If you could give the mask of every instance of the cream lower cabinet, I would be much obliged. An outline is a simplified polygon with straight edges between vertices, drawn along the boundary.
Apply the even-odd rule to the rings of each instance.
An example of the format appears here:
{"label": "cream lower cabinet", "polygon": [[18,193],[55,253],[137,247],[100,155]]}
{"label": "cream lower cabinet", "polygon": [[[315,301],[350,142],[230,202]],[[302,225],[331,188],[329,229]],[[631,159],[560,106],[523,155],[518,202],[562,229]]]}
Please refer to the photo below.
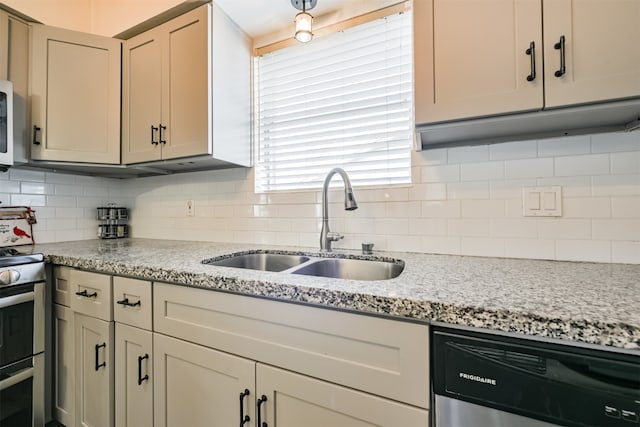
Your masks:
{"label": "cream lower cabinet", "polygon": [[153,344],[152,332],[122,324],[116,322],[115,333],[116,340],[115,345],[115,425],[121,427],[134,427],[153,426],[153,384],[154,380],[153,369]]}
{"label": "cream lower cabinet", "polygon": [[75,377],[76,373],[74,339],[75,330],[74,323],[74,312],[69,308],[59,304],[54,304],[54,328],[55,344],[54,367],[55,388],[54,397],[54,418],[62,424],[68,427],[75,427]]}
{"label": "cream lower cabinet", "polygon": [[[257,425],[258,413],[252,414],[260,406],[260,422],[267,422],[269,426],[334,425],[427,426],[429,394],[428,363],[428,326],[361,315],[178,286],[154,283],[154,355],[155,359],[154,420],[158,426],[201,425],[219,422],[223,425],[240,425],[240,402],[252,401],[243,406],[243,415],[249,415],[248,427]],[[215,410],[218,401],[228,402],[223,410]],[[246,387],[248,396],[240,400],[240,395]]]}
{"label": "cream lower cabinet", "polygon": [[152,427],[154,423],[153,414],[154,360],[152,326],[152,286],[151,282],[120,277],[113,277],[113,302],[116,340],[115,345],[115,422],[117,427]]}
{"label": "cream lower cabinet", "polygon": [[114,323],[76,313],[75,318],[75,327],[76,401],[76,426],[114,426],[114,408],[113,404],[114,382]]}
{"label": "cream lower cabinet", "polygon": [[[155,374],[154,401],[154,424],[159,427],[170,426],[217,426],[221,427],[243,425],[240,421],[240,414],[253,420],[255,396],[255,362],[239,357],[155,333],[154,338],[154,370]],[[252,420],[247,427],[256,425]],[[240,396],[246,390],[250,392],[246,395]]]}
{"label": "cream lower cabinet", "polygon": [[120,164],[120,94],[121,40],[73,31],[34,23],[32,27],[31,52],[31,158],[37,160]]}
{"label": "cream lower cabinet", "polygon": [[114,327],[112,309],[110,303],[112,296],[111,276],[87,272],[65,267],[55,267],[53,281],[55,349],[54,362],[54,416],[56,420],[67,427],[84,426],[98,426],[109,427],[114,426]]}
{"label": "cream lower cabinet", "polygon": [[268,426],[289,427],[319,427],[332,426],[349,427],[400,426],[407,427],[428,425],[427,414],[425,410],[302,375],[257,363],[256,377],[257,385],[257,398],[260,402],[260,422],[266,422]]}

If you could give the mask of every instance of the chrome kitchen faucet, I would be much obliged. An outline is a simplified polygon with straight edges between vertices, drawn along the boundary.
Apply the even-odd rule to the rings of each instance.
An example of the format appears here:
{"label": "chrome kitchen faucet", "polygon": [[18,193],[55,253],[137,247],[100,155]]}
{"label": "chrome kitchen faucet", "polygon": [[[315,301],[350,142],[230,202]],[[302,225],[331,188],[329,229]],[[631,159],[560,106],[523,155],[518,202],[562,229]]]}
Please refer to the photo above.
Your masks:
{"label": "chrome kitchen faucet", "polygon": [[330,181],[334,174],[338,173],[342,178],[344,185],[345,196],[344,205],[345,210],[354,210],[358,207],[356,202],[348,175],[342,168],[333,168],[327,175],[324,182],[322,196],[322,207],[323,211],[322,228],[320,238],[320,251],[331,251],[331,243],[344,238],[344,236],[329,230],[328,213],[328,198],[327,193]]}

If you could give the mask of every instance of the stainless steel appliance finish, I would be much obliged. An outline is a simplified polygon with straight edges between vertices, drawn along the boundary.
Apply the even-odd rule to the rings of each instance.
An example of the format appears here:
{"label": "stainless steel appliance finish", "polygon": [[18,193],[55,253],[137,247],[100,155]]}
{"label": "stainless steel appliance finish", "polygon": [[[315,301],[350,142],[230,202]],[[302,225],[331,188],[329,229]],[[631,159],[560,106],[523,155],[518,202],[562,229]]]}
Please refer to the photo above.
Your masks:
{"label": "stainless steel appliance finish", "polygon": [[13,151],[13,85],[10,81],[0,80],[0,171],[5,171],[14,164]]}
{"label": "stainless steel appliance finish", "polygon": [[43,254],[20,254],[15,249],[0,248],[0,425],[25,425],[42,426],[45,421],[45,267]]}
{"label": "stainless steel appliance finish", "polygon": [[610,351],[594,346],[573,346],[548,339],[543,341],[483,332],[469,328],[452,328],[434,325],[431,332],[432,353],[433,425],[437,427],[483,426],[491,427],[608,426],[640,426],[640,355],[632,352]]}

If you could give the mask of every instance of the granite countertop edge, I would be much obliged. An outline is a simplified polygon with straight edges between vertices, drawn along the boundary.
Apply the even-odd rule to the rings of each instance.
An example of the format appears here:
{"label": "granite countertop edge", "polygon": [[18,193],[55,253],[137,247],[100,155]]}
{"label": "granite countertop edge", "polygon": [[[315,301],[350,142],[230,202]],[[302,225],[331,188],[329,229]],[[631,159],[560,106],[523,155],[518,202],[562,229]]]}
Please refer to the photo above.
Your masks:
{"label": "granite countertop edge", "polygon": [[[619,348],[640,352],[640,317],[612,316],[616,307],[604,308],[601,314],[593,307],[574,307],[571,313],[538,304],[531,304],[509,301],[494,301],[491,294],[455,295],[454,288],[462,283],[471,287],[475,281],[480,286],[492,283],[486,272],[479,271],[484,264],[508,265],[513,270],[527,269],[538,270],[562,268],[592,270],[592,274],[621,276],[632,296],[640,289],[635,277],[640,273],[640,266],[548,261],[515,260],[499,261],[489,258],[401,253],[378,253],[372,258],[387,259],[407,259],[405,270],[399,278],[386,281],[365,282],[291,275],[204,266],[199,262],[207,257],[202,257],[198,244],[194,242],[183,242],[182,257],[196,259],[186,262],[160,263],[138,256],[131,256],[130,249],[121,251],[116,248],[99,256],[82,248],[104,245],[100,240],[38,245],[33,250],[43,252],[50,263],[110,274],[273,299],[424,322],[436,321],[451,324]],[[200,243],[203,247],[215,245],[213,256],[261,249],[253,245],[239,245]],[[419,265],[424,261],[435,262],[452,263],[463,272],[443,273],[446,269],[431,271]],[[142,239],[127,239],[137,251],[143,251],[146,246],[152,247],[158,241]],[[280,252],[320,255],[304,248],[285,248]],[[575,279],[585,286],[601,278],[588,279],[588,273]],[[356,251],[344,251],[330,256],[360,257]],[[544,274],[537,271],[531,280],[545,280]],[[640,295],[636,301],[630,301],[632,309],[640,304]],[[531,295],[519,295],[523,301],[532,300]],[[513,289],[501,290],[505,294],[513,293]],[[494,287],[499,290],[504,285],[500,283]],[[427,287],[437,289],[425,293]]]}

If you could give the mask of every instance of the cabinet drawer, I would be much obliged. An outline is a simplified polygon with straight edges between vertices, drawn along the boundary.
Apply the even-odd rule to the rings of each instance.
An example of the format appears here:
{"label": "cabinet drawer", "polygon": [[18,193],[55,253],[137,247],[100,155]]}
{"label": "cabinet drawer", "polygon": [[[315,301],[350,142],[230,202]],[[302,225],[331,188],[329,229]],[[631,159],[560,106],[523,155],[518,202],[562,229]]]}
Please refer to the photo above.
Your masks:
{"label": "cabinet drawer", "polygon": [[152,326],[152,291],[151,282],[121,277],[113,277],[113,300],[114,320],[118,322],[144,329],[151,330]]}
{"label": "cabinet drawer", "polygon": [[411,323],[333,310],[274,301],[200,289],[154,283],[154,331],[162,333],[307,375],[428,409],[429,384],[428,367],[428,326],[423,324]]}
{"label": "cabinet drawer", "polygon": [[74,312],[84,314],[107,321],[113,320],[112,299],[112,276],[72,269],[70,273],[70,306]]}
{"label": "cabinet drawer", "polygon": [[70,276],[72,269],[68,267],[61,266],[57,266],[54,268],[53,287],[53,299],[55,303],[69,307],[70,305]]}

